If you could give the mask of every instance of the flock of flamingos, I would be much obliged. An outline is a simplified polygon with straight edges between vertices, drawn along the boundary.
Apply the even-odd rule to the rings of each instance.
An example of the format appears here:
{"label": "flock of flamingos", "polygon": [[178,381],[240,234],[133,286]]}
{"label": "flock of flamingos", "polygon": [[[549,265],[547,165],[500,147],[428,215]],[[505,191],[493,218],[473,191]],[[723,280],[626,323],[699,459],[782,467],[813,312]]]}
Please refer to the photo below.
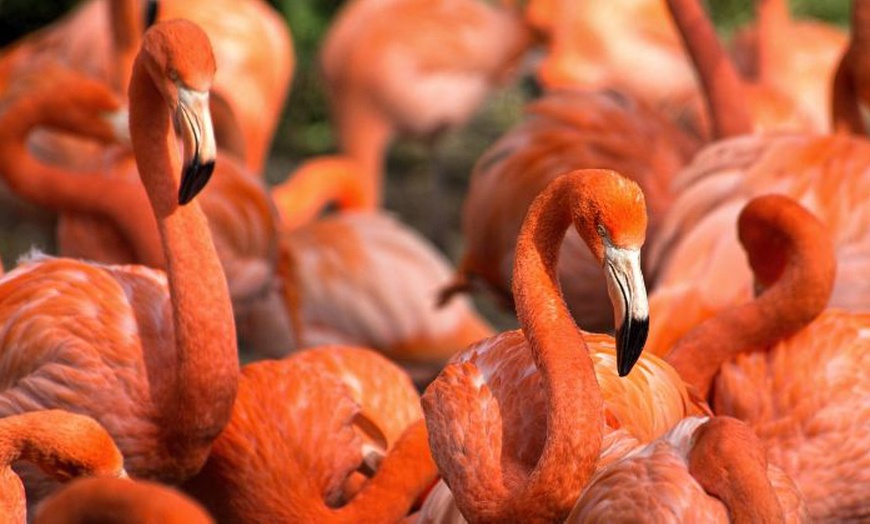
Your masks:
{"label": "flock of flamingos", "polygon": [[[870,508],[870,152],[860,103],[870,100],[870,0],[853,0],[850,30],[791,18],[785,0],[755,0],[756,19],[723,48],[700,0],[348,0],[328,31],[318,56],[342,150],[334,155],[307,159],[281,184],[269,188],[262,175],[295,66],[289,28],[264,0],[86,0],[72,14],[0,51],[0,168],[4,205],[30,206],[57,214],[57,254],[30,253],[0,275],[0,523],[133,522],[345,523],[550,522],[869,522]],[[492,89],[511,80],[534,49],[543,95],[527,103],[525,118],[491,146],[473,168],[463,210],[463,255],[455,267],[421,235],[381,208],[389,147],[400,136],[430,136],[465,123]],[[497,334],[467,296],[485,289],[516,315],[520,328]]]}

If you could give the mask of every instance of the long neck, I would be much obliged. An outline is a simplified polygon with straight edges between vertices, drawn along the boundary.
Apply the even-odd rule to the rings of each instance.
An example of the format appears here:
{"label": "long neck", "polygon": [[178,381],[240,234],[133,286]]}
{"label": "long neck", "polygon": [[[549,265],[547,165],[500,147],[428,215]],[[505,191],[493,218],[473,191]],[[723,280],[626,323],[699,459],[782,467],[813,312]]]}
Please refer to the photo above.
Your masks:
{"label": "long neck", "polygon": [[[66,110],[58,100],[63,94],[52,93],[47,96],[38,96],[14,102],[0,118],[0,172],[10,189],[19,197],[31,203],[58,213],[79,213],[99,216],[116,227],[131,246],[137,262],[156,267],[163,267],[163,256],[157,229],[144,192],[136,181],[127,179],[120,173],[87,172],[71,171],[44,162],[34,156],[27,147],[27,141],[31,132],[41,125],[50,124],[55,112]],[[75,89],[75,85],[65,85],[60,89]],[[85,129],[78,136],[89,138]]]}
{"label": "long neck", "polygon": [[778,68],[783,59],[783,47],[789,43],[782,40],[786,35],[786,30],[790,20],[788,4],[786,0],[756,0],[758,47],[758,62],[759,80],[763,83],[769,83],[774,80]]}
{"label": "long neck", "polygon": [[602,398],[585,342],[566,306],[556,277],[556,264],[562,240],[580,203],[573,192],[566,176],[555,180],[536,200],[528,213],[517,243],[513,287],[519,319],[541,377],[547,401],[547,435],[541,457],[523,485],[508,486],[517,508],[534,506],[554,487],[579,483],[583,486],[595,467],[602,439]]}
{"label": "long neck", "polygon": [[398,522],[408,513],[415,501],[437,478],[438,472],[429,449],[425,421],[421,419],[407,428],[381,463],[376,473],[356,496],[342,508],[333,511],[332,519],[344,522]]}
{"label": "long neck", "polygon": [[728,509],[731,523],[760,523],[771,524],[784,522],[783,510],[767,475],[768,465],[763,445],[750,428],[740,421],[727,417],[715,417],[698,428],[694,436],[694,445],[688,456],[690,473],[708,493],[722,500]]}
{"label": "long neck", "polygon": [[313,159],[305,162],[284,182],[273,187],[271,192],[285,229],[294,229],[314,220],[327,204],[335,202],[341,210],[366,208],[366,201],[363,176],[356,163],[347,158],[335,156],[327,156]]}
{"label": "long neck", "polygon": [[751,132],[752,124],[745,100],[745,88],[734,67],[719,41],[714,28],[698,0],[668,0],[669,8],[697,71],[704,90],[713,128],[713,133],[716,138],[723,138]]}
{"label": "long neck", "polygon": [[864,122],[860,109],[862,89],[859,80],[863,79],[862,71],[866,71],[867,62],[870,58],[870,11],[870,3],[866,0],[854,0],[852,7],[850,44],[843,56],[835,74],[833,87],[832,110],[833,127],[836,131],[862,135],[866,133]]}
{"label": "long neck", "polygon": [[143,8],[144,0],[109,0],[109,15],[113,45],[114,56],[112,62],[114,69],[112,73],[112,82],[117,91],[121,93],[127,92],[134,59],[139,49],[142,35],[144,31],[144,12]]}
{"label": "long neck", "polygon": [[741,352],[767,348],[804,327],[826,308],[833,285],[836,264],[830,239],[818,222],[801,208],[791,208],[784,212],[761,216],[747,214],[748,208],[741,217],[740,236],[756,275],[756,280],[769,286],[755,300],[726,310],[696,327],[677,342],[667,357],[667,361],[677,370],[686,382],[694,385],[702,396],[706,397],[721,365]]}
{"label": "long neck", "polygon": [[138,169],[155,214],[165,255],[173,316],[176,348],[174,368],[165,370],[160,376],[166,377],[165,383],[157,385],[155,404],[158,408],[173,456],[193,461],[204,460],[207,445],[229,421],[236,392],[239,369],[234,322],[226,280],[212,242],[206,219],[197,202],[179,207],[177,190],[181,171],[177,140],[172,127],[169,109],[141,62],[137,61],[134,68],[130,91],[130,128]]}

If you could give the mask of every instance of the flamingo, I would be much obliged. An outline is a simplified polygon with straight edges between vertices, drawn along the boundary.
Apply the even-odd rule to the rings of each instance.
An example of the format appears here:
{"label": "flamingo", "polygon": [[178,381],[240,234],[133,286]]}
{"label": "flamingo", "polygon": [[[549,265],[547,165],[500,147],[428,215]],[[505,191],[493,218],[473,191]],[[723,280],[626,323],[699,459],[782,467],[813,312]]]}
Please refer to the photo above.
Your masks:
{"label": "flamingo", "polygon": [[[213,44],[219,68],[214,81],[213,108],[220,117],[217,137],[242,135],[244,142],[237,147],[249,172],[262,174],[266,157],[291,83],[295,61],[289,30],[280,15],[263,0],[223,0],[219,1],[161,0],[157,12],[157,20],[180,18],[190,19],[203,27]],[[52,25],[15,43],[0,56],[0,91],[26,70],[39,69],[55,61],[117,86],[119,94],[126,92],[132,58],[138,50],[145,17],[142,0],[91,0]],[[78,143],[71,146],[49,142],[42,145],[65,163],[76,159]],[[226,129],[225,124],[239,129]]]}
{"label": "flamingo", "polygon": [[[194,474],[204,463],[211,444],[230,417],[238,379],[238,358],[228,289],[201,209],[190,200],[204,187],[213,169],[215,147],[207,109],[207,94],[215,66],[207,36],[190,21],[180,20],[156,24],[147,32],[135,62],[130,91],[130,133],[139,173],[156,218],[167,264],[166,274],[141,266],[109,266],[33,255],[0,280],[0,323],[4,335],[0,349],[0,414],[9,415],[48,408],[59,408],[90,415],[104,425],[124,454],[126,469],[135,476],[176,483]],[[184,147],[183,163],[178,154],[173,122],[177,125]]]}
{"label": "flamingo", "polygon": [[[508,331],[474,345],[454,357],[421,397],[433,456],[460,512],[471,521],[564,520],[594,471],[601,452],[603,436],[620,429],[645,442],[658,437],[687,415],[703,413],[703,406],[693,402],[676,373],[657,358],[639,358],[646,337],[647,303],[639,257],[645,233],[646,211],[642,192],[634,182],[608,170],[579,170],[558,177],[534,200],[518,239],[513,286],[522,330]],[[576,327],[559,292],[555,270],[560,240],[572,222],[603,268],[613,300],[617,337],[584,333]],[[622,377],[638,362],[637,370],[627,379],[618,379],[612,368]]]}
{"label": "flamingo", "polygon": [[353,0],[343,7],[326,34],[322,45],[320,62],[342,150],[359,163],[364,185],[366,207],[377,207],[381,204],[385,154],[395,135],[431,136],[447,128],[457,127],[467,121],[489,91],[509,77],[533,38],[514,9],[492,6],[478,0],[450,0],[435,2],[424,0]]}
{"label": "flamingo", "polygon": [[[627,175],[639,183],[648,202],[650,237],[654,237],[660,220],[675,196],[670,189],[670,179],[679,168],[689,161],[700,144],[646,104],[613,91],[552,91],[526,107],[526,121],[511,129],[479,159],[472,174],[470,187],[463,206],[462,225],[465,248],[453,283],[442,296],[445,301],[453,292],[468,288],[481,280],[508,304],[512,303],[510,285],[516,239],[526,212],[533,198],[553,179],[571,169],[590,167],[606,167]],[[573,230],[564,242],[559,272],[566,301],[574,317],[587,329],[603,331],[614,323],[606,288],[598,264]]]}
{"label": "flamingo", "polygon": [[[334,346],[305,350],[283,360],[254,362],[243,367],[240,378],[239,393],[230,422],[218,438],[202,471],[184,488],[207,506],[220,521],[257,523],[280,522],[395,522],[407,514],[417,497],[436,480],[437,472],[427,446],[427,435],[418,396],[407,375],[392,362],[370,350],[356,347]],[[374,466],[375,471],[369,480],[354,478]],[[380,464],[372,464],[366,459],[374,454]]]}
{"label": "flamingo", "polygon": [[812,521],[861,520],[870,510],[865,496],[870,477],[866,472],[870,461],[870,447],[861,436],[866,433],[867,397],[870,385],[863,375],[852,371],[868,364],[868,341],[866,334],[870,317],[866,312],[851,312],[825,306],[833,285],[836,262],[832,239],[823,224],[800,204],[779,194],[755,198],[742,212],[738,226],[741,240],[745,245],[760,294],[755,300],[724,310],[679,339],[666,359],[703,395],[711,394],[714,412],[744,419],[765,443],[771,462],[782,467],[796,482],[806,499]]}
{"label": "flamingo", "polygon": [[33,524],[85,524],[91,522],[99,522],[109,524],[141,523],[182,524],[214,524],[214,519],[199,505],[173,488],[149,481],[133,481],[99,477],[81,479],[71,482],[43,501],[37,509]]}
{"label": "flamingo", "polygon": [[0,524],[22,524],[26,522],[26,508],[24,488],[20,479],[12,469],[12,463],[19,461],[28,461],[59,481],[64,481],[83,476],[104,476],[118,478],[127,477],[123,465],[123,457],[110,436],[100,424],[90,417],[61,410],[39,410],[0,418],[0,453],[3,457],[0,475]]}
{"label": "flamingo", "polygon": [[[772,192],[787,195],[801,202],[826,224],[836,245],[839,269],[831,301],[831,305],[852,310],[866,309],[868,292],[864,275],[869,264],[866,229],[870,219],[860,196],[870,182],[870,150],[867,141],[842,134],[831,136],[799,134],[748,134],[751,127],[747,120],[735,121],[726,138],[701,150],[687,167],[674,178],[674,191],[678,194],[651,243],[648,260],[656,276],[650,301],[652,323],[647,350],[660,355],[667,353],[675,341],[697,324],[727,306],[743,302],[751,296],[750,275],[742,260],[742,254],[732,230],[740,209],[753,196]],[[722,97],[739,107],[741,92],[739,88]],[[711,107],[713,116],[734,111],[714,103]],[[856,3],[854,7],[860,11],[865,4]],[[685,303],[692,303],[694,308],[684,308]],[[848,107],[844,101],[837,107]]]}

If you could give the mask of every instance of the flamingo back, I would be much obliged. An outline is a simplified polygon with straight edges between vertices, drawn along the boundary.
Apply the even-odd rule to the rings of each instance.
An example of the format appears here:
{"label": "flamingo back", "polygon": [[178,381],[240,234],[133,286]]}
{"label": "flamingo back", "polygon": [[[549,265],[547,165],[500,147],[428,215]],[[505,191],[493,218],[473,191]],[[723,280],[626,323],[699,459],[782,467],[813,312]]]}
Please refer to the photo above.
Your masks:
{"label": "flamingo back", "polygon": [[436,307],[438,289],[450,279],[451,270],[448,261],[421,237],[387,214],[347,212],[321,220],[307,227],[288,233],[285,239],[292,250],[295,274],[286,280],[286,286],[295,287],[299,303],[290,311],[301,327],[301,347],[329,344],[363,345],[375,348],[396,360],[423,362],[442,361],[469,344],[492,333],[466,299],[441,308]]}

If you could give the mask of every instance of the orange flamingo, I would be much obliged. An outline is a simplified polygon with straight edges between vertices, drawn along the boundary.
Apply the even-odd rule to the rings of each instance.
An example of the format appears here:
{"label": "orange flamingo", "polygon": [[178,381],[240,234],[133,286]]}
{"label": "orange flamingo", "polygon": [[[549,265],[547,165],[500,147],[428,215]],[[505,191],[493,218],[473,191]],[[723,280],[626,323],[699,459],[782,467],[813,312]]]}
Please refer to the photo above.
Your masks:
{"label": "orange flamingo", "polygon": [[[676,373],[658,359],[643,358],[629,379],[617,380],[611,368],[617,368],[619,376],[626,376],[640,356],[646,334],[647,304],[639,257],[645,233],[646,213],[643,196],[637,184],[609,170],[579,170],[556,178],[532,203],[517,244],[513,289],[522,330],[510,331],[478,343],[454,357],[421,397],[433,455],[462,515],[473,521],[564,520],[594,470],[600,454],[605,427],[625,430],[645,442],[658,437],[686,415],[700,413],[703,407],[693,403]],[[560,240],[572,222],[604,269],[613,301],[617,336],[586,334],[577,329],[560,294],[555,272]]]}
{"label": "orange flamingo", "polygon": [[170,487],[151,482],[122,480],[104,477],[75,480],[42,502],[38,508],[33,523],[38,524],[83,524],[93,522],[109,524],[141,523],[168,524],[212,524],[216,522],[198,504]]}
{"label": "orange flamingo", "polygon": [[509,75],[531,43],[531,35],[513,8],[498,8],[476,0],[449,0],[434,3],[426,0],[352,0],[341,10],[325,37],[321,52],[321,64],[342,150],[361,165],[367,207],[376,207],[381,203],[385,156],[390,142],[397,134],[431,136],[444,129],[460,125],[469,119],[486,94]]}
{"label": "orange flamingo", "polygon": [[[725,134],[731,138],[707,146],[674,180],[674,190],[678,195],[651,244],[649,262],[655,269],[656,281],[650,301],[652,321],[647,349],[656,354],[665,354],[677,339],[700,322],[726,306],[747,300],[751,295],[749,270],[742,263],[742,254],[732,230],[741,207],[753,196],[773,192],[787,195],[801,202],[825,223],[832,235],[837,251],[839,269],[831,304],[846,309],[866,309],[869,288],[864,277],[869,263],[866,246],[869,237],[864,232],[870,219],[860,194],[867,190],[870,182],[870,145],[864,140],[846,136],[788,135],[745,135],[751,127],[746,120],[740,120]],[[733,112],[713,103],[711,108],[714,119],[721,113]],[[740,89],[730,93],[732,105],[740,105]],[[857,11],[867,4],[855,3]],[[693,308],[684,308],[685,303],[693,303]],[[845,102],[837,107],[849,107]]]}
{"label": "orange flamingo", "polygon": [[715,412],[744,419],[765,443],[771,462],[782,467],[796,482],[806,498],[813,521],[859,520],[870,511],[866,495],[870,479],[870,448],[863,438],[868,410],[866,400],[870,385],[863,375],[852,371],[870,364],[870,344],[866,335],[870,321],[868,313],[825,308],[834,280],[836,262],[833,243],[827,229],[812,214],[792,200],[777,194],[754,199],[742,212],[738,226],[760,294],[755,300],[722,311],[678,340],[667,359],[703,394],[711,393]]}
{"label": "orange flamingo", "polygon": [[691,417],[683,420],[666,434],[648,445],[637,447],[620,459],[598,469],[567,519],[566,523],[664,521],[691,522],[781,522],[798,523],[807,521],[806,507],[795,483],[778,468],[769,464],[762,443],[747,425],[730,417]]}
{"label": "orange flamingo", "polygon": [[0,453],[2,457],[2,471],[0,475],[0,524],[21,524],[26,522],[27,505],[25,501],[24,487],[19,477],[12,469],[12,464],[18,461],[26,461],[33,464],[58,481],[64,481],[83,476],[127,477],[123,467],[123,457],[110,436],[102,426],[90,417],[61,410],[45,410],[12,415],[0,419]]}
{"label": "orange flamingo", "polygon": [[[199,474],[185,487],[222,521],[259,523],[278,522],[395,522],[407,514],[418,495],[431,485],[438,473],[429,453],[419,398],[407,375],[385,358],[367,349],[335,346],[306,350],[284,360],[257,362],[244,367],[240,378],[239,393],[231,420],[213,446],[209,459]],[[357,470],[377,469],[372,476],[360,485]],[[373,454],[380,464],[366,463]]]}
{"label": "orange flamingo", "polygon": [[[246,167],[252,173],[262,173],[265,161],[291,82],[295,61],[289,32],[281,16],[263,0],[221,0],[217,1],[161,0],[157,12],[157,20],[184,18],[194,21],[204,29],[212,42],[219,68],[214,81],[213,108],[220,117],[215,124],[238,125],[239,130],[218,127],[217,137],[242,135],[241,147]],[[0,57],[0,90],[26,70],[43,68],[45,63],[58,62],[116,86],[125,94],[133,57],[138,49],[145,18],[142,0],[91,0],[57,22],[16,43]],[[61,148],[60,159],[72,161],[79,153],[74,148],[51,142],[44,145],[45,149]]]}
{"label": "orange flamingo", "polygon": [[[470,287],[480,280],[510,304],[510,285],[516,241],[522,221],[533,198],[553,179],[571,169],[594,167],[613,169],[634,179],[643,190],[648,204],[650,238],[655,236],[660,219],[675,196],[670,189],[670,179],[677,170],[690,160],[699,144],[647,105],[612,91],[566,91],[549,93],[526,107],[527,119],[504,135],[476,164],[463,208],[462,225],[465,247],[454,284],[445,291],[445,300],[454,292]],[[575,319],[588,329],[603,331],[614,323],[606,288],[599,266],[578,235],[571,230],[566,238],[559,268],[565,299]]]}
{"label": "orange flamingo", "polygon": [[[130,90],[130,132],[138,169],[156,217],[167,265],[166,274],[138,266],[100,266],[69,259],[32,258],[5,275],[0,284],[0,323],[5,334],[0,352],[0,413],[11,414],[51,407],[91,414],[106,427],[125,455],[125,466],[133,475],[176,482],[192,475],[203,465],[211,443],[229,419],[237,386],[238,359],[228,291],[205,219],[197,203],[187,204],[207,182],[212,172],[215,147],[207,110],[207,93],[215,67],[207,36],[188,20],[154,25],[145,36],[136,60]],[[177,124],[184,147],[183,164],[178,155],[173,121]]]}

